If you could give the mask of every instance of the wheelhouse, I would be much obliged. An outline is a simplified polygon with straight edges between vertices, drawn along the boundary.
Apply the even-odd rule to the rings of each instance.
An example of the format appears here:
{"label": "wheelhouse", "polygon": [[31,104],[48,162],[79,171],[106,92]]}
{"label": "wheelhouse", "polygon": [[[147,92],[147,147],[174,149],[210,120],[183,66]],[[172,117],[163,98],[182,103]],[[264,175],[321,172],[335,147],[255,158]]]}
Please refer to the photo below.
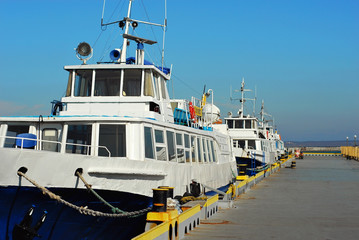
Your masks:
{"label": "wheelhouse", "polygon": [[163,121],[173,122],[173,114],[169,105],[169,97],[166,85],[169,76],[161,71],[153,65],[134,65],[112,64],[101,64],[97,65],[66,66],[65,68],[69,73],[66,94],[61,100],[60,104],[60,109],[54,109],[53,114],[62,116],[81,115],[115,115],[152,118]]}

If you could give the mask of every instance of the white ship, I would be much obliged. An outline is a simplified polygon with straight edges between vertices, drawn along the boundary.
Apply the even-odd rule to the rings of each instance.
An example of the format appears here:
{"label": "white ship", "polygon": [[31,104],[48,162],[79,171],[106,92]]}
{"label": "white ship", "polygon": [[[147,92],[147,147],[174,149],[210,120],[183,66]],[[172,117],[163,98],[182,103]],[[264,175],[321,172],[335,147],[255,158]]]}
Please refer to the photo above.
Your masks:
{"label": "white ship", "polygon": [[[189,190],[190,183],[194,179],[209,190],[226,188],[237,175],[235,158],[232,153],[230,136],[213,129],[212,124],[213,109],[206,114],[203,110],[205,101],[170,100],[166,85],[170,79],[170,71],[162,66],[158,67],[144,60],[144,47],[157,42],[129,34],[129,29],[150,23],[131,18],[131,0],[129,0],[128,15],[115,23],[123,27],[123,47],[111,52],[112,63],[85,64],[93,49],[86,43],[78,44],[77,55],[84,63],[63,67],[69,73],[66,94],[60,101],[54,101],[51,115],[44,116],[0,117],[0,154],[1,158],[0,179],[0,239],[18,239],[27,234],[34,237],[37,233],[45,239],[113,239],[122,239],[134,236],[143,231],[145,212],[152,204],[152,189],[161,186],[174,187],[174,195],[182,195]],[[128,41],[137,44],[136,57],[128,57],[126,49]],[[87,191],[80,177],[84,179],[95,193]],[[166,28],[165,24],[154,24]],[[53,196],[41,187],[48,189]]]}
{"label": "white ship", "polygon": [[233,116],[230,112],[228,117],[225,118],[225,122],[228,127],[228,132],[231,137],[234,155],[235,155],[239,171],[239,174],[246,175],[244,174],[252,175],[256,172],[265,169],[268,165],[277,162],[283,153],[284,156],[284,145],[279,134],[273,130],[273,128],[265,118],[266,114],[268,116],[264,111],[264,107],[262,103],[261,119],[259,119],[253,115],[244,115],[244,105],[247,100],[256,100],[254,99],[245,99],[245,92],[251,90],[245,89],[245,83],[243,78],[241,85],[240,93],[241,95],[239,99],[240,105],[237,116]]}

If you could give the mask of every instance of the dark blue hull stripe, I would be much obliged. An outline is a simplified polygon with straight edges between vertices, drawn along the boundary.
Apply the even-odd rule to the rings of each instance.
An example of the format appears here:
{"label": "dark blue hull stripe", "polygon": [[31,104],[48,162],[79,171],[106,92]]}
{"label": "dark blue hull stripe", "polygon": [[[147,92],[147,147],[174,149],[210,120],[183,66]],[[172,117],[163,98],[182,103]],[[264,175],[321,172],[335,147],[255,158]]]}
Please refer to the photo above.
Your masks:
{"label": "dark blue hull stripe", "polygon": [[[30,187],[0,187],[0,239],[8,240],[12,239],[12,233],[15,225],[20,223],[28,210],[32,205],[36,206],[33,215],[32,227],[39,220],[45,210],[48,212],[47,218],[38,232],[42,239],[108,239],[129,239],[143,232],[145,225],[146,214],[138,217],[126,218],[116,218],[98,217],[83,215],[77,211],[53,200],[36,188]],[[128,212],[139,210],[146,208],[152,204],[152,199],[147,197],[133,194],[110,191],[97,191],[100,195],[114,206]],[[60,196],[65,200],[79,206],[87,206],[88,208],[107,213],[112,213],[111,210],[86,190],[82,189],[74,189],[52,188],[51,191]]]}

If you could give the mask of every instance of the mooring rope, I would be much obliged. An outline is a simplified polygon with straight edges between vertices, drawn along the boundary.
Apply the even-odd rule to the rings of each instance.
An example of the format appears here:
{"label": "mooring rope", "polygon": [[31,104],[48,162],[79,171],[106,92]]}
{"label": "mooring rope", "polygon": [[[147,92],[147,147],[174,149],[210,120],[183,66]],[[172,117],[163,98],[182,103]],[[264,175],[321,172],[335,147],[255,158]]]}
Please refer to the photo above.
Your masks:
{"label": "mooring rope", "polygon": [[107,206],[110,207],[113,213],[124,213],[127,211],[124,211],[111,205],[111,204],[104,199],[98,194],[97,194],[95,190],[93,190],[92,186],[86,182],[82,175],[79,171],[76,171],[76,175],[80,178],[88,190],[93,194],[102,202]]}
{"label": "mooring rope", "polygon": [[29,178],[26,174],[20,171],[17,172],[18,175],[23,177],[31,183],[36,187],[40,189],[43,193],[43,194],[47,195],[52,199],[53,199],[67,206],[76,210],[80,213],[86,215],[94,216],[99,217],[110,217],[114,218],[125,217],[132,217],[143,214],[151,210],[152,208],[153,207],[149,207],[141,210],[131,212],[115,213],[105,213],[87,208],[87,206],[84,207],[75,205],[61,198],[61,196],[55,194],[46,188],[40,185],[35,181],[34,180]]}

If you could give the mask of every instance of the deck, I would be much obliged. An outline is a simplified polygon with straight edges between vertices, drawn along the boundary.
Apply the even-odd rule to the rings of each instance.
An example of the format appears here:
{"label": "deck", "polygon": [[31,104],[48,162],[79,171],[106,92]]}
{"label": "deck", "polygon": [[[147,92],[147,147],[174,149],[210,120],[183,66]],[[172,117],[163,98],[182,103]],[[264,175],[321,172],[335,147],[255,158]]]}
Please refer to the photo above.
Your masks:
{"label": "deck", "polygon": [[302,160],[296,160],[296,169],[284,168],[259,183],[248,192],[243,194],[234,201],[235,208],[221,210],[211,218],[207,220],[202,220],[200,225],[183,238],[188,240],[203,239],[359,239],[359,161],[349,160],[339,156],[307,156]]}

